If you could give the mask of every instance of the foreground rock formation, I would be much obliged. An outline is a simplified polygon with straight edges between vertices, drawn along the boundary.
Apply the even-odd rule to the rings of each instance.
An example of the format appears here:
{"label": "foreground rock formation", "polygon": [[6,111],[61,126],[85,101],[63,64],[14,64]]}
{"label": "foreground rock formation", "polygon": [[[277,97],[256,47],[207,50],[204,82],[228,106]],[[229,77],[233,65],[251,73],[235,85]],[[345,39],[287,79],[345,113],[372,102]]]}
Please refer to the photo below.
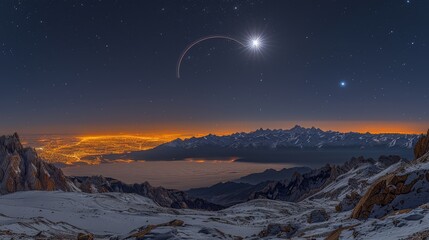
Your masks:
{"label": "foreground rock formation", "polygon": [[376,181],[367,191],[357,204],[352,213],[352,218],[363,219],[371,217],[379,218],[385,216],[390,213],[401,210],[414,208],[428,202],[429,196],[429,153],[427,153],[414,161],[409,165],[385,176]]}
{"label": "foreground rock formation", "polygon": [[427,135],[420,138],[416,144],[414,151],[416,158],[415,160],[391,173],[378,179],[368,190],[356,205],[352,213],[352,218],[363,219],[371,217],[379,218],[396,211],[415,208],[423,204],[428,202],[429,196],[429,130]]}
{"label": "foreground rock formation", "polygon": [[51,164],[45,162],[39,158],[35,150],[31,148],[24,148],[20,142],[19,136],[16,133],[12,136],[0,136],[0,194],[13,193],[13,192],[31,190],[42,190],[51,191],[55,190],[70,191],[78,190],[67,178],[62,172],[62,171]]}

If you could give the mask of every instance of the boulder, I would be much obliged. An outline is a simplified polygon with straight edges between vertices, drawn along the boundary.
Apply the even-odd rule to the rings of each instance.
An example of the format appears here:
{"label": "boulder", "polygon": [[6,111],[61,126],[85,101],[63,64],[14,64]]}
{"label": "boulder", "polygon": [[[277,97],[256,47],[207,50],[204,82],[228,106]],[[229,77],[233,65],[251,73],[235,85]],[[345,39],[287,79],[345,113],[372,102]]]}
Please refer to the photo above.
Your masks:
{"label": "boulder", "polygon": [[317,209],[312,211],[311,211],[307,218],[307,222],[310,223],[317,223],[327,221],[329,219],[329,215],[327,213],[324,209]]}

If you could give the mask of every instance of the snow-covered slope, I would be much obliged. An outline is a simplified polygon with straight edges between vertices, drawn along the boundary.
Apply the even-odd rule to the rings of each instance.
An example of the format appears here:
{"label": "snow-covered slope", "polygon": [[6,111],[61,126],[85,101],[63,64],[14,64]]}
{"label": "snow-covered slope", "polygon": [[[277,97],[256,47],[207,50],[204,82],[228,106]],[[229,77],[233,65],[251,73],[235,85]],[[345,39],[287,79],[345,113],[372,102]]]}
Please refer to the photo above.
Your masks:
{"label": "snow-covered slope", "polygon": [[[6,195],[0,197],[0,232],[7,231],[15,235],[26,235],[30,239],[41,231],[48,236],[57,235],[68,236],[71,240],[75,238],[79,232],[90,232],[101,238],[115,236],[125,237],[135,229],[152,224],[162,224],[176,219],[184,221],[184,227],[170,229],[178,237],[190,236],[194,239],[211,239],[211,232],[216,232],[220,228],[225,234],[246,236],[258,233],[263,227],[269,215],[273,218],[282,215],[281,209],[287,207],[287,203],[276,202],[261,205],[256,202],[245,206],[238,206],[224,211],[214,212],[191,210],[179,210],[160,207],[148,198],[133,194],[114,193],[96,194],[56,192],[27,191]],[[253,208],[260,212],[259,216],[252,212]],[[260,205],[256,209],[254,205]]]}
{"label": "snow-covered slope", "polygon": [[334,212],[336,201],[316,200],[307,200],[297,203],[269,200],[255,200],[241,204],[216,212],[212,212],[184,209],[178,210],[160,207],[150,200],[139,195],[118,193],[92,194],[69,192],[49,192],[29,191],[0,196],[0,239],[11,239],[19,237],[21,239],[34,239],[38,236],[44,236],[56,239],[75,239],[79,233],[93,233],[96,239],[124,239],[131,236],[144,235],[148,239],[238,239],[242,237],[246,239],[272,239],[276,236],[289,236],[295,239],[323,239],[337,235],[344,239],[371,239],[396,239],[405,238],[426,230],[429,223],[429,207],[425,205],[381,219],[359,220],[350,218],[351,211],[341,212]]}
{"label": "snow-covered slope", "polygon": [[[360,159],[353,160],[341,167],[344,172],[328,183],[318,192],[299,202],[291,202],[263,199],[258,199],[235,205],[221,211],[208,211],[185,209],[176,209],[161,207],[149,199],[139,195],[128,193],[99,193],[26,191],[0,196],[0,239],[11,239],[19,237],[23,239],[32,239],[41,236],[64,239],[75,239],[80,234],[94,234],[96,239],[145,239],[271,239],[279,238],[310,239],[400,239],[415,236],[428,236],[429,206],[423,202],[413,205],[411,209],[390,212],[386,217],[365,219],[350,218],[356,209],[338,209],[338,206],[350,192],[367,193],[371,187],[384,177],[401,171],[406,174],[429,169],[429,165],[426,161],[402,162],[395,162],[388,158],[383,160],[375,161]],[[407,195],[410,201],[414,200],[413,195]]]}

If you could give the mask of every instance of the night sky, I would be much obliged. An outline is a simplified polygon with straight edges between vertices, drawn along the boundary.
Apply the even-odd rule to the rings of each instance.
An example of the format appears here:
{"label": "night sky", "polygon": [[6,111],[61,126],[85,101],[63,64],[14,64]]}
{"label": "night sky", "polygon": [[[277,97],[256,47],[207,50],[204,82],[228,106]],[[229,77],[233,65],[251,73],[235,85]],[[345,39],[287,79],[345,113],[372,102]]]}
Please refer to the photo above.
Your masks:
{"label": "night sky", "polygon": [[[353,131],[360,121],[362,129],[369,124],[392,126],[392,132],[399,126],[423,132],[429,120],[429,13],[429,0],[376,0],[322,1],[318,0],[270,1],[126,1],[28,0],[28,1],[0,1],[0,92],[2,104],[0,119],[0,132],[55,133],[190,131],[237,131],[250,128],[288,127],[292,124],[310,124],[335,129],[341,128],[341,124]],[[262,45],[259,54],[225,39],[211,39],[194,46],[184,58],[181,68],[181,79],[176,78],[176,65],[181,52],[192,42],[207,35],[226,35],[247,43],[253,36],[260,36]]]}

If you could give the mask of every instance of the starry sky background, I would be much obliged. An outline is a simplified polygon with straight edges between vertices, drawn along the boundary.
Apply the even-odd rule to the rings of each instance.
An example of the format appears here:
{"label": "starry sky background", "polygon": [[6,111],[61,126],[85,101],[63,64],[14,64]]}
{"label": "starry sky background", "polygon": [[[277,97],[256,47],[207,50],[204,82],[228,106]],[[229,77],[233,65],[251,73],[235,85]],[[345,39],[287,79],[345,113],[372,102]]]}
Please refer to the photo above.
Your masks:
{"label": "starry sky background", "polygon": [[[230,1],[130,1],[27,0],[29,1],[0,1],[0,92],[2,103],[0,132],[16,131],[30,133],[94,132],[203,131],[241,130],[245,127],[286,127],[295,123],[310,123],[336,129],[342,124],[352,129],[359,123],[402,126],[423,131],[429,121],[429,66],[429,1],[421,0],[370,0],[318,1],[314,0]],[[264,46],[260,54],[253,54],[230,41],[216,39],[204,42],[191,49],[182,63],[181,79],[176,78],[175,69],[178,56],[189,43],[201,37],[214,34],[228,35],[246,42],[251,35],[262,34]],[[347,84],[343,88],[339,83],[343,81]]]}

